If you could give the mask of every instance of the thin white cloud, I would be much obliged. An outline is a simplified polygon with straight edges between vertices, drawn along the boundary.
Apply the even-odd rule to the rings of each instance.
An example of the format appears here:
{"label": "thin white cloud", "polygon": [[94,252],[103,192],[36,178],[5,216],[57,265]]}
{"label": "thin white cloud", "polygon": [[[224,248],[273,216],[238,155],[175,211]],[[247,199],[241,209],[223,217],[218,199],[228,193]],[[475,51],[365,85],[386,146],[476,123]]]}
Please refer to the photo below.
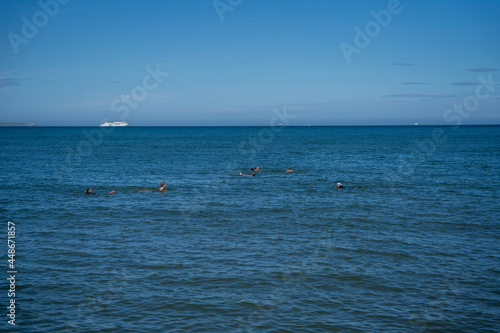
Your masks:
{"label": "thin white cloud", "polygon": [[453,94],[433,93],[407,93],[403,94],[396,94],[383,96],[386,97],[407,98],[450,98],[455,97],[457,96]]}
{"label": "thin white cloud", "polygon": [[17,72],[17,70],[8,70],[10,71],[0,72],[0,75],[8,74]]}
{"label": "thin white cloud", "polygon": [[20,83],[23,81],[30,80],[28,79],[23,79],[5,78],[0,78],[0,88],[6,88],[14,86],[19,86],[23,85]]}
{"label": "thin white cloud", "polygon": [[452,85],[459,86],[475,86],[479,84],[476,82],[462,81],[460,82],[455,82],[451,83]]}
{"label": "thin white cloud", "polygon": [[468,69],[465,71],[474,72],[490,72],[497,71],[497,69],[493,68],[476,68],[472,69]]}

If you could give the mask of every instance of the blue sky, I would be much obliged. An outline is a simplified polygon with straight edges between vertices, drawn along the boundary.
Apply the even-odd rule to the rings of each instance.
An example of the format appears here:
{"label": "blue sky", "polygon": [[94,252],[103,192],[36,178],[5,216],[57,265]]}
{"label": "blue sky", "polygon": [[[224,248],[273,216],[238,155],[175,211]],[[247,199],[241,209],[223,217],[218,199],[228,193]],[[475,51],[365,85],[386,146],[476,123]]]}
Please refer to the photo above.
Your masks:
{"label": "blue sky", "polygon": [[[272,108],[285,109],[293,116],[290,125],[321,125],[452,124],[442,116],[455,105],[473,101],[477,88],[482,93],[471,113],[450,113],[467,124],[500,124],[500,84],[500,68],[500,1],[446,0],[387,0],[383,1],[321,0],[168,0],[124,1],[64,0],[18,1],[8,0],[0,2],[0,123],[17,121],[45,125],[95,126],[105,119],[126,121],[132,125],[267,125],[273,116]],[[358,50],[346,56],[341,45]],[[356,43],[357,30],[367,35]],[[480,76],[490,83],[487,87],[480,82]],[[155,80],[150,71],[162,73]],[[377,22],[372,12],[377,13],[381,22]]]}

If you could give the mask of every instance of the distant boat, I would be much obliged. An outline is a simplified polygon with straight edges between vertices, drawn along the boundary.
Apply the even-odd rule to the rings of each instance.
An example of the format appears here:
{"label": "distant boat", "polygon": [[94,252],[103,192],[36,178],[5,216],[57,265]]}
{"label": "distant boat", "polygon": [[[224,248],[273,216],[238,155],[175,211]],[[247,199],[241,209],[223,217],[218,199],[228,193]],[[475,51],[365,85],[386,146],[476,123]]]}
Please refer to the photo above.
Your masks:
{"label": "distant boat", "polygon": [[128,126],[128,123],[122,121],[116,122],[107,121],[99,126],[104,127],[119,127]]}

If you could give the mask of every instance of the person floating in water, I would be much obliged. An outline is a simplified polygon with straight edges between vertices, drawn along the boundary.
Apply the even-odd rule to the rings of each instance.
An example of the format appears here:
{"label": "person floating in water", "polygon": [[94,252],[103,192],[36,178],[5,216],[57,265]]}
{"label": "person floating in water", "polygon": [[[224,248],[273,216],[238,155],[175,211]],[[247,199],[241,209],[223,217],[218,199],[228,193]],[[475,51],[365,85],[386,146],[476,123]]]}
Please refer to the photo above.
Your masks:
{"label": "person floating in water", "polygon": [[255,172],[250,175],[248,174],[242,174],[241,171],[239,175],[244,176],[256,176]]}
{"label": "person floating in water", "polygon": [[258,166],[257,165],[254,169],[255,171],[259,171],[260,170]]}
{"label": "person floating in water", "polygon": [[340,183],[342,182],[337,182],[337,186],[336,184],[337,188],[344,188],[344,186]]}
{"label": "person floating in water", "polygon": [[292,167],[289,167],[287,171],[284,172],[293,172]]}
{"label": "person floating in water", "polygon": [[165,182],[161,182],[160,187],[157,189],[159,192],[166,191],[165,186],[166,188],[166,184]]}
{"label": "person floating in water", "polygon": [[[86,190],[86,194],[89,195],[96,195],[96,193],[93,193],[91,188],[87,188]],[[115,194],[115,190],[111,190],[113,191],[109,192],[109,194]]]}

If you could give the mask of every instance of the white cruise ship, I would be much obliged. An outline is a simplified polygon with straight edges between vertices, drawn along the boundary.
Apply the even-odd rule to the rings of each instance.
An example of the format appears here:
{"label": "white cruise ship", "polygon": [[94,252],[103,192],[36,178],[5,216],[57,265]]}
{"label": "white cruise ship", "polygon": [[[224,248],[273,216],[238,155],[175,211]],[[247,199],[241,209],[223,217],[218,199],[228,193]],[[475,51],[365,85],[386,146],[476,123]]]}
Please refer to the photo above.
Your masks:
{"label": "white cruise ship", "polygon": [[107,121],[99,126],[104,127],[110,126],[114,127],[119,127],[128,126],[128,123],[121,121],[115,122]]}

